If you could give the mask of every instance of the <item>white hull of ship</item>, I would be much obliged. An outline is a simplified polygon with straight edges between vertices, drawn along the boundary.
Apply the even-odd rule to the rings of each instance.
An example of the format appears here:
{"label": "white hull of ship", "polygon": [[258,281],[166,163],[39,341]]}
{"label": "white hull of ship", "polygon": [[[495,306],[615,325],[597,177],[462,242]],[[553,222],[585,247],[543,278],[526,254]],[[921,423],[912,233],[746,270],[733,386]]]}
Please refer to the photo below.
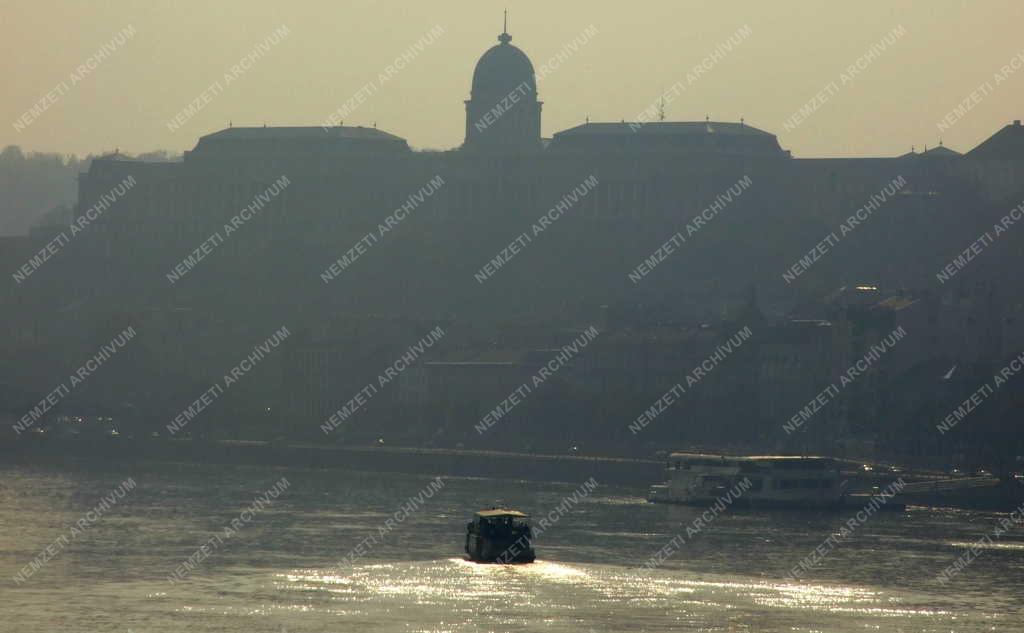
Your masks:
{"label": "white hull of ship", "polygon": [[713,505],[727,498],[732,506],[759,508],[827,509],[843,507],[845,487],[834,461],[827,458],[806,458],[779,456],[757,457],[736,457],[702,454],[673,453],[670,457],[666,470],[667,482],[650,487],[648,499],[652,502],[705,506]]}

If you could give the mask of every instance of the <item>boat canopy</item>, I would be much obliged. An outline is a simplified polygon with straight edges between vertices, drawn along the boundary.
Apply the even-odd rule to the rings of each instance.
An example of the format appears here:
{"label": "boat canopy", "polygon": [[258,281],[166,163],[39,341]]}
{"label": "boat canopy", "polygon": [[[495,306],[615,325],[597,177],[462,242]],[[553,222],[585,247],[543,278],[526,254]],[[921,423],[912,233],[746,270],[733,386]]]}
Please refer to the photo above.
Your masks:
{"label": "boat canopy", "polygon": [[504,517],[527,518],[529,515],[520,511],[508,509],[494,509],[483,510],[476,512],[476,516],[482,518],[497,518]]}

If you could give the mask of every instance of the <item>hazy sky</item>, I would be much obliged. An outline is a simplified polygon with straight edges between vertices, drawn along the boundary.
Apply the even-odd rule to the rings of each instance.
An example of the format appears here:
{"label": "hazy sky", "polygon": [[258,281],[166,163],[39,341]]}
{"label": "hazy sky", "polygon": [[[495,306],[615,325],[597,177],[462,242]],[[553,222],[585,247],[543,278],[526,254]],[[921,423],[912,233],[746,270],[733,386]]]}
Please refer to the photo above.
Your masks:
{"label": "hazy sky", "polygon": [[[496,42],[505,5],[510,11],[509,32],[537,67],[592,24],[598,33],[539,84],[545,136],[585,121],[632,119],[678,80],[686,88],[666,109],[669,120],[740,120],[777,134],[783,147],[800,156],[885,156],[936,144],[941,134],[949,147],[965,152],[1014,118],[1024,118],[1024,40],[1020,36],[1024,7],[1023,0],[861,0],[857,2],[648,0],[643,2],[521,0],[491,1],[255,0],[0,0],[3,90],[0,94],[0,145],[17,144],[26,149],[74,153],[191,149],[198,137],[229,125],[318,125],[368,83],[379,84],[378,77],[395,58],[438,24],[446,31],[346,117],[345,124],[373,125],[406,138],[413,147],[448,148],[461,144],[472,69],[481,53]],[[746,25],[751,35],[694,82],[685,76],[721,42]],[[223,75],[283,24],[290,33],[227,86]],[[906,32],[848,82],[840,75],[872,46],[901,25]],[[135,33],[73,84],[70,74],[126,27]],[[167,123],[218,80],[222,87],[197,114],[172,132]],[[936,124],[985,82],[973,107],[942,133]],[[782,124],[823,89],[828,99],[791,131]],[[63,84],[50,105],[19,132],[13,124],[40,99]],[[998,85],[993,76],[1020,54],[1016,67]]]}

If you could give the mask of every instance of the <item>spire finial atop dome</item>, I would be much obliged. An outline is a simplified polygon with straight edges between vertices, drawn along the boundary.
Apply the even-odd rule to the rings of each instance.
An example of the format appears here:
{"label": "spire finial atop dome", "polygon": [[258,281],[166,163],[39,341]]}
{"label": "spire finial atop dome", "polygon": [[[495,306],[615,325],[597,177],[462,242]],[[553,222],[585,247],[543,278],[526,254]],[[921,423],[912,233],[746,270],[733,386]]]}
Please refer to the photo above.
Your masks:
{"label": "spire finial atop dome", "polygon": [[507,44],[512,39],[507,30],[507,9],[505,9],[504,14],[503,31],[498,37],[498,41],[503,44]]}

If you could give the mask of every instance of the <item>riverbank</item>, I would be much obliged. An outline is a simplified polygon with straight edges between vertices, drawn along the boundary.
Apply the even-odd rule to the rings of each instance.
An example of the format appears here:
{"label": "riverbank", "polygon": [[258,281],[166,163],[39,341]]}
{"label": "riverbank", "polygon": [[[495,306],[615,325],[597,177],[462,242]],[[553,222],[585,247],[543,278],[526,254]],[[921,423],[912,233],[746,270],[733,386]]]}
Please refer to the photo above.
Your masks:
{"label": "riverbank", "polygon": [[[461,477],[475,477],[511,480],[578,483],[592,477],[604,485],[632,487],[645,496],[649,485],[665,481],[664,462],[652,459],[523,453],[479,450],[382,446],[329,446],[234,440],[202,441],[187,439],[138,439],[118,437],[68,438],[27,438],[0,447],[0,458],[21,464],[58,463],[68,459],[98,460],[125,463],[144,461],[193,464],[261,465]],[[893,504],[894,508],[910,505],[1010,512],[1024,504],[1024,486],[987,477],[951,477],[930,471],[862,471],[856,461],[844,460],[843,474],[848,484],[848,491],[867,497],[900,479],[905,482]],[[850,496],[847,505],[856,505],[859,497]]]}
{"label": "riverbank", "polygon": [[623,458],[538,454],[456,449],[435,449],[406,447],[290,445],[266,442],[225,440],[207,441],[165,439],[132,439],[116,437],[100,437],[88,439],[31,439],[15,442],[0,449],[7,458],[23,463],[77,458],[126,461],[145,460],[172,462],[296,466],[315,468],[338,468],[354,470],[558,482],[580,482],[592,477],[606,485],[644,487],[662,480],[664,465],[662,461]]}

